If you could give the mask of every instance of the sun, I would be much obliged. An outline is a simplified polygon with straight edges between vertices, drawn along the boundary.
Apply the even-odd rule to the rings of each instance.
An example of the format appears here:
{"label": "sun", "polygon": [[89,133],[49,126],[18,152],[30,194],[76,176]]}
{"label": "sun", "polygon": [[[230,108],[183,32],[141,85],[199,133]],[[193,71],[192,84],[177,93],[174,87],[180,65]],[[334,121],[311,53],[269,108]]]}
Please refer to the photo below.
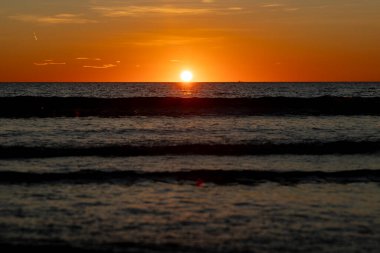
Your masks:
{"label": "sun", "polygon": [[181,72],[180,77],[183,82],[189,82],[193,79],[193,75],[191,71],[187,70],[185,70]]}

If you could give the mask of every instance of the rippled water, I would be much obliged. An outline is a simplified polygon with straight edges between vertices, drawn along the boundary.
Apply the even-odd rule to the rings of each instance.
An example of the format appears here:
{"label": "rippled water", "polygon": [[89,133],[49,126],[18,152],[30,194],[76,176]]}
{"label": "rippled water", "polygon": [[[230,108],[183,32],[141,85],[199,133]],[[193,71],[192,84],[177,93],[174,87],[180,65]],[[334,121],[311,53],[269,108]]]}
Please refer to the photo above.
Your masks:
{"label": "rippled water", "polygon": [[25,242],[32,240],[43,242],[50,241],[53,246],[67,240],[72,246],[99,249],[143,250],[150,249],[145,252],[167,251],[184,252],[303,252],[307,251],[318,252],[376,252],[379,247],[380,217],[379,186],[374,184],[305,184],[294,186],[283,186],[269,183],[254,187],[246,186],[222,186],[206,185],[200,188],[192,185],[143,182],[133,186],[112,184],[68,185],[64,184],[28,186],[24,185],[14,185],[0,186],[1,215],[0,219],[2,240]]}
{"label": "rippled water", "polygon": [[179,156],[166,155],[162,156],[111,157],[76,157],[32,158],[0,160],[0,173],[11,169],[18,172],[47,173],[65,173],[78,172],[87,169],[98,171],[122,171],[151,172],[160,172],[162,171],[169,172],[201,170],[224,171],[311,171],[309,172],[318,171],[327,172],[365,170],[380,170],[380,156],[377,154],[352,154],[350,155],[281,155],[259,156],[201,156],[197,155]]}
{"label": "rippled water", "polygon": [[0,119],[0,141],[2,145],[31,146],[56,146],[60,147],[69,146],[96,146],[129,144],[134,145],[156,145],[201,143],[210,144],[263,143],[300,143],[318,141],[323,142],[348,140],[365,141],[380,141],[380,116],[322,116],[318,117],[312,116],[281,116],[221,117],[208,116],[196,117],[132,117],[110,118],[89,117],[85,118],[60,118]]}
{"label": "rippled water", "polygon": [[[41,115],[33,111],[28,117],[16,113],[0,119],[0,248],[10,251],[18,249],[28,250],[31,245],[41,252],[86,250],[124,252],[379,252],[380,246],[380,116],[375,113],[335,114],[333,107],[330,114],[295,113],[249,115],[242,113],[234,116],[223,112],[213,115],[199,113],[188,115],[165,116],[155,112],[154,116],[84,117],[79,114],[65,113],[66,117],[54,117],[55,110],[64,107],[53,100],[54,107],[51,114]],[[173,83],[126,83],[0,83],[0,98],[17,96],[60,97],[196,97],[211,98],[302,97],[309,101],[311,97],[329,96],[342,97],[380,97],[380,85],[376,83],[208,83],[185,85]],[[8,108],[0,108],[1,113]]]}
{"label": "rippled water", "polygon": [[321,96],[366,97],[380,97],[380,83],[194,83],[190,84],[172,83],[47,83],[0,83],[0,93],[2,97],[15,96],[37,96],[80,97],[101,97],[105,98],[134,97],[207,97],[211,98],[216,97],[232,98],[247,97],[276,97],[280,96],[289,97],[317,97]]}

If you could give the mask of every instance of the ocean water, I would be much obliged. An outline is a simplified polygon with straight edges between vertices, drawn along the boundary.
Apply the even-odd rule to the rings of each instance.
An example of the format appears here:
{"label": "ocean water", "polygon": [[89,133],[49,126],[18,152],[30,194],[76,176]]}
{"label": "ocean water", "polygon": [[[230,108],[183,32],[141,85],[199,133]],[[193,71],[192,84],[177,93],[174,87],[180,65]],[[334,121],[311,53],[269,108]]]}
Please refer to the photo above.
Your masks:
{"label": "ocean water", "polygon": [[380,83],[197,83],[191,84],[169,83],[1,83],[0,88],[0,246],[7,250],[35,248],[43,252],[57,251],[170,252],[379,252],[380,245]]}

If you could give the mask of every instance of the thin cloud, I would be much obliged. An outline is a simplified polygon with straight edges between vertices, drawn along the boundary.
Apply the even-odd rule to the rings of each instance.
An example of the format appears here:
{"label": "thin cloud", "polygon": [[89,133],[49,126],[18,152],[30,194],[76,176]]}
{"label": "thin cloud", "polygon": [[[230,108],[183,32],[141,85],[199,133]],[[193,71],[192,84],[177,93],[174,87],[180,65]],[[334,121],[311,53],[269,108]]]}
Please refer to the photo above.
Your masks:
{"label": "thin cloud", "polygon": [[[213,13],[217,13],[222,14],[230,12],[240,11],[244,8],[239,7],[215,8],[208,8],[203,6],[199,7],[182,7],[169,5],[157,6],[145,5],[147,6],[130,5],[128,6],[96,6],[92,7],[92,10],[99,13],[103,16],[108,17],[121,17],[132,16],[155,15],[199,15]],[[213,1],[208,2],[212,3]]]}
{"label": "thin cloud", "polygon": [[261,7],[266,8],[274,8],[283,7],[284,5],[285,4],[280,4],[275,3],[271,4],[265,4],[261,5]]}
{"label": "thin cloud", "polygon": [[286,8],[283,10],[291,12],[292,11],[297,11],[301,8]]}
{"label": "thin cloud", "polygon": [[138,46],[169,46],[182,45],[191,43],[195,39],[153,39],[155,40],[136,42],[131,43],[135,45]]}
{"label": "thin cloud", "polygon": [[229,7],[228,10],[235,11],[239,11],[243,10],[243,8],[239,7]]}
{"label": "thin cloud", "polygon": [[292,12],[297,11],[300,9],[297,7],[288,7],[288,6],[284,4],[273,3],[271,4],[264,4],[260,6],[263,8],[275,10],[282,10],[288,12]]}
{"label": "thin cloud", "polygon": [[96,58],[82,57],[77,57],[76,60],[88,60],[97,61],[101,61],[101,58]]}
{"label": "thin cloud", "polygon": [[130,44],[138,46],[158,46],[156,47],[165,46],[173,46],[190,44],[203,42],[212,42],[221,39],[220,37],[188,37],[172,36],[168,36],[163,38],[158,39],[144,40],[134,42],[130,42],[127,44]]}
{"label": "thin cloud", "polygon": [[98,66],[96,65],[85,65],[82,67],[87,68],[100,69],[104,69],[116,67],[118,65],[112,64],[105,64],[103,65]]}
{"label": "thin cloud", "polygon": [[64,65],[67,63],[65,62],[56,62],[52,60],[45,60],[41,62],[34,62],[33,64],[37,66],[41,66],[56,65]]}
{"label": "thin cloud", "polygon": [[8,17],[12,19],[20,21],[27,22],[46,24],[81,24],[92,23],[96,23],[96,21],[84,18],[82,15],[65,13],[60,13],[62,14],[58,14],[49,16],[26,15],[24,15],[26,14],[10,16]]}
{"label": "thin cloud", "polygon": [[167,6],[127,6],[121,7],[123,6],[115,7],[97,6],[92,8],[93,10],[98,12],[102,14],[103,16],[112,17],[135,16],[150,14],[161,14],[184,15],[192,15],[203,14],[213,12],[213,9],[203,8],[179,8]]}

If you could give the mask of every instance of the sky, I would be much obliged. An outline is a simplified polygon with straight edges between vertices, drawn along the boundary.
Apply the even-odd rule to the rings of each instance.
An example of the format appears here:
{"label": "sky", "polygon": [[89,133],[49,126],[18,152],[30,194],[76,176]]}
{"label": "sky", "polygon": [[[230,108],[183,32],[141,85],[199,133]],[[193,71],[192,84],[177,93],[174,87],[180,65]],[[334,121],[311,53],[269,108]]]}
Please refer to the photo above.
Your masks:
{"label": "sky", "polygon": [[250,81],[254,82],[297,81],[380,81],[380,0],[175,0],[11,0],[0,0],[0,82],[28,81],[69,82],[178,82],[181,70],[191,70],[194,75],[194,81],[212,82]]}

